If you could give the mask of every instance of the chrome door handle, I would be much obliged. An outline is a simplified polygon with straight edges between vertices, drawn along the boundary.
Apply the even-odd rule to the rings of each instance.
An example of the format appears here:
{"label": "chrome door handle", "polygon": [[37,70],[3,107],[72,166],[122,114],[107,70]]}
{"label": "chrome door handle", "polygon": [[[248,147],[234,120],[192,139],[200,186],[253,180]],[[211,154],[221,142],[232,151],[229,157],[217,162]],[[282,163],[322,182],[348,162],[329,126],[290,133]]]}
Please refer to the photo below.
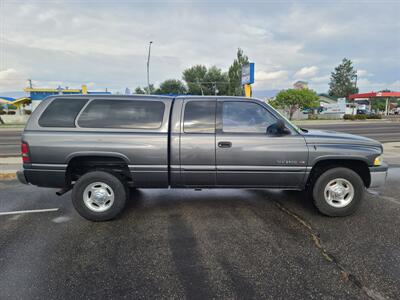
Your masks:
{"label": "chrome door handle", "polygon": [[230,148],[232,147],[232,143],[227,141],[220,141],[222,142],[218,142],[218,147],[223,148]]}

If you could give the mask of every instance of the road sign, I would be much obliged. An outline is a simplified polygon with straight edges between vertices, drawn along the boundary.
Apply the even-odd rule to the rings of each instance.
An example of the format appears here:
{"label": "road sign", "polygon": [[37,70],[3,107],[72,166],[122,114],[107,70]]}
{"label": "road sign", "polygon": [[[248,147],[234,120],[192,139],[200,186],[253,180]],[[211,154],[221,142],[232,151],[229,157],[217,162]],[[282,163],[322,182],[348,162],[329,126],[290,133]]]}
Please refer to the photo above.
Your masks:
{"label": "road sign", "polygon": [[242,68],[242,72],[241,81],[242,85],[255,83],[254,82],[254,63],[248,63],[250,64],[243,65]]}

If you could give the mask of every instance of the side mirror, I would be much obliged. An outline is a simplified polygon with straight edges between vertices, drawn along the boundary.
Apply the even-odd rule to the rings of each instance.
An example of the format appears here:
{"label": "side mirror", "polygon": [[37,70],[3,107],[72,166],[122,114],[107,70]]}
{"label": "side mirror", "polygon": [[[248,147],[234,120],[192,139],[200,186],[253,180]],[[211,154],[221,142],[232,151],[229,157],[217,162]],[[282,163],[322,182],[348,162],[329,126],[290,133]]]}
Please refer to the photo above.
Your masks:
{"label": "side mirror", "polygon": [[282,119],[278,119],[275,123],[269,126],[268,127],[266,133],[269,135],[281,135],[290,134],[290,131],[286,128],[285,123]]}

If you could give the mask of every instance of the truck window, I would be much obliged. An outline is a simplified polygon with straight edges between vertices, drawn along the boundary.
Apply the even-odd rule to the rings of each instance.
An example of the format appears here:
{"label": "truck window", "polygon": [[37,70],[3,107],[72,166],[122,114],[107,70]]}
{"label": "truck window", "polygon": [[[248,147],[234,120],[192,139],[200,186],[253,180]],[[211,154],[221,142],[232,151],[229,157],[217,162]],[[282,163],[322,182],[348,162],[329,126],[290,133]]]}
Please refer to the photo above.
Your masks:
{"label": "truck window", "polygon": [[45,127],[75,127],[75,119],[80,111],[88,100],[86,99],[82,99],[60,98],[52,101],[47,107],[41,116],[38,122],[40,126]]}
{"label": "truck window", "polygon": [[86,128],[107,128],[130,129],[157,129],[161,127],[163,121],[164,109],[164,103],[159,101],[151,101],[147,100],[143,101],[127,100],[93,100],[85,109],[80,116],[78,120],[78,126]]}
{"label": "truck window", "polygon": [[213,101],[190,101],[185,105],[184,118],[184,133],[215,133],[215,115],[216,103]]}
{"label": "truck window", "polygon": [[276,118],[267,110],[259,104],[252,102],[238,102],[231,101],[227,102],[223,102],[222,117],[222,128],[223,132],[232,133],[265,133],[268,126],[276,122]]}

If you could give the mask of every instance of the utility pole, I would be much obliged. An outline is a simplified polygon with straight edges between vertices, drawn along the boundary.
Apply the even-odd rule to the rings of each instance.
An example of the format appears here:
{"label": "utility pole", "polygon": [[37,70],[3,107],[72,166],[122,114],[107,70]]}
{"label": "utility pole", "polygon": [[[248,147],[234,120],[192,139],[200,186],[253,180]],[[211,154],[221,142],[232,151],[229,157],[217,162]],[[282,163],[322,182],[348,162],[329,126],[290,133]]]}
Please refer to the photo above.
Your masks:
{"label": "utility pole", "polygon": [[201,84],[199,79],[197,77],[196,81],[199,86],[201,90],[202,96],[204,96],[204,92]]}
{"label": "utility pole", "polygon": [[149,44],[148,54],[147,67],[147,83],[148,89],[147,93],[150,94],[150,88],[149,73],[150,57],[151,49],[151,45],[153,42],[154,41],[150,41]]}

